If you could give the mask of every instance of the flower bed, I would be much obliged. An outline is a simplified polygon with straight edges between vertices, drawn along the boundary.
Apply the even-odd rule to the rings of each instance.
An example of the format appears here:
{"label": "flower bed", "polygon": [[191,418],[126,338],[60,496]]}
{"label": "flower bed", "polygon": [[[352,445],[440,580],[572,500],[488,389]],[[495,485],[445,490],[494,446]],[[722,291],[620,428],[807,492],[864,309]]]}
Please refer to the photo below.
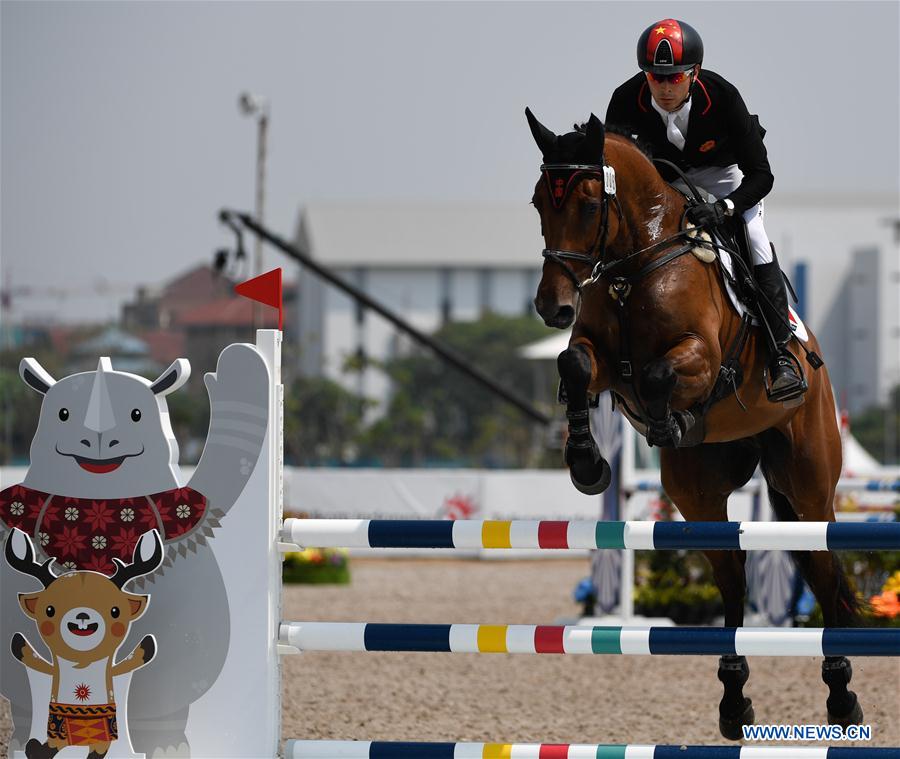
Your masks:
{"label": "flower bed", "polygon": [[299,552],[285,554],[283,566],[283,582],[288,583],[317,584],[348,584],[350,580],[349,560],[348,553],[345,549],[331,549],[309,548]]}

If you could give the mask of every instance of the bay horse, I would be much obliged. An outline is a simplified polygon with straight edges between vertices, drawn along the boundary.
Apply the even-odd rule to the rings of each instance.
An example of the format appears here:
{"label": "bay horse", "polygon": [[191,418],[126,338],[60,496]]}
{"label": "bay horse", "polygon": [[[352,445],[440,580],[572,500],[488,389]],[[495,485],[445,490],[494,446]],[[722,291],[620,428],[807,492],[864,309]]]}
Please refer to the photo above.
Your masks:
{"label": "bay horse", "polygon": [[[800,403],[773,403],[767,400],[764,373],[768,349],[763,335],[730,304],[717,259],[697,256],[684,228],[686,197],[666,182],[647,155],[627,136],[609,133],[593,114],[583,128],[557,136],[526,110],[529,125],[544,159],[532,201],[540,216],[545,246],[543,272],[533,303],[547,326],[573,329],[569,345],[557,358],[569,429],[564,457],[574,486],[593,495],[609,487],[610,471],[590,433],[589,398],[607,390],[630,423],[660,450],[661,479],[665,491],[687,521],[726,521],[728,496],[746,483],[760,465],[775,512],[779,520],[835,521],[833,501],[842,463],[842,450],[829,377],[819,358],[816,338],[809,332],[809,349],[793,339],[792,350],[809,381],[808,390]],[[859,606],[836,555],[829,552],[794,552],[794,558],[822,608],[825,626],[857,626]],[[750,671],[744,656],[722,656],[717,673],[725,689],[719,707],[720,732],[731,741],[742,738],[741,726],[754,722],[752,702],[742,694]],[[705,551],[723,600],[726,627],[742,627],[746,592],[745,551]],[[856,694],[847,689],[853,671],[845,657],[825,657],[821,675],[828,687],[827,710],[829,724],[860,724],[863,715]]]}

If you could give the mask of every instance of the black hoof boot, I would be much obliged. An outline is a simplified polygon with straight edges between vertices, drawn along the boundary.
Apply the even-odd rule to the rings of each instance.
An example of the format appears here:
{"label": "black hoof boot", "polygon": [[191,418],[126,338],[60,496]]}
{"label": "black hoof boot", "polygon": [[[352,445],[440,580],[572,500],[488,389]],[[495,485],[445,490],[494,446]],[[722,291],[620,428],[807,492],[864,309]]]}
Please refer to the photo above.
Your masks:
{"label": "black hoof boot", "polygon": [[845,727],[862,723],[863,713],[856,694],[846,688],[852,677],[852,668],[849,660],[844,657],[827,657],[822,665],[822,679],[828,685],[830,693],[826,703],[828,718],[828,724]]}
{"label": "black hoof boot", "polygon": [[661,447],[678,447],[682,437],[682,432],[674,416],[670,414],[665,420],[660,421],[650,420],[647,430],[646,438],[649,445]]}
{"label": "black hoof boot", "polygon": [[738,712],[725,715],[722,710],[722,703],[720,703],[719,730],[723,737],[729,740],[736,741],[744,739],[743,726],[747,725],[751,725],[755,723],[755,713],[753,708],[751,699],[744,697],[742,707]]}
{"label": "black hoof boot", "polygon": [[754,724],[755,716],[751,700],[743,695],[742,689],[749,677],[749,667],[745,656],[721,656],[719,662],[718,679],[723,683],[725,693],[719,705],[719,725],[720,733],[727,739],[736,741],[743,738],[742,726]]}
{"label": "black hoof boot", "polygon": [[578,491],[587,495],[597,495],[608,489],[611,481],[611,470],[607,461],[602,457],[596,444],[591,439],[591,445],[587,447],[579,447],[571,443],[567,444],[565,454],[565,461],[570,471],[570,477],[573,484]]}

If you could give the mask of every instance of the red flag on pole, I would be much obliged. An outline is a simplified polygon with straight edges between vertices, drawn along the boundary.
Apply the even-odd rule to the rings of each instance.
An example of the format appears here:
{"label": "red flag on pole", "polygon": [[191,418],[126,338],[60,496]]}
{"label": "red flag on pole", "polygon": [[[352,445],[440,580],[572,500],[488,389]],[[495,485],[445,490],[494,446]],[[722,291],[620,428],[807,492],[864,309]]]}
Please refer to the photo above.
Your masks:
{"label": "red flag on pole", "polygon": [[282,268],[276,268],[255,278],[235,285],[235,293],[278,309],[279,316],[278,321],[279,331],[283,328],[282,278]]}

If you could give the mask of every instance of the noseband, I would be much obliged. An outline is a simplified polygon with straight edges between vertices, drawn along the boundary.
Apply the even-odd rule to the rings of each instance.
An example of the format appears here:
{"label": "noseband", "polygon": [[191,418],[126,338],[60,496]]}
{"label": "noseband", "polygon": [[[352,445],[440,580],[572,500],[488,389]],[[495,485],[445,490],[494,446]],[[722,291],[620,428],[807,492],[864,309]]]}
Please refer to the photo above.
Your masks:
{"label": "noseband", "polygon": [[541,165],[541,170],[547,185],[554,208],[558,210],[562,208],[571,190],[581,179],[589,177],[602,178],[603,190],[600,225],[594,242],[587,252],[579,252],[545,248],[542,252],[543,258],[557,263],[571,280],[579,293],[590,278],[580,281],[573,268],[566,262],[571,261],[588,265],[593,270],[604,260],[609,224],[609,201],[612,199],[621,218],[621,209],[616,192],[616,180],[614,167],[605,164],[605,157],[601,164],[584,164],[550,163]]}

